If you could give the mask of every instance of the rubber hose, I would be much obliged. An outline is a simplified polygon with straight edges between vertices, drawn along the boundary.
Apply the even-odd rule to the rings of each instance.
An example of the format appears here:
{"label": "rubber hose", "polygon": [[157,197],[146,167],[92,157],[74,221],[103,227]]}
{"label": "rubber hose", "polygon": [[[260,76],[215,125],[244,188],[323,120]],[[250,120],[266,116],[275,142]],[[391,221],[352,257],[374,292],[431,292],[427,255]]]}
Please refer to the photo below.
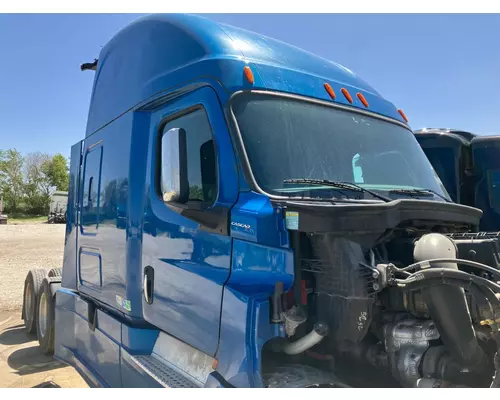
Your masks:
{"label": "rubber hose", "polygon": [[[472,284],[476,281],[473,275],[459,271],[457,264],[453,261],[449,268],[444,267],[438,268],[431,268],[412,274],[405,283],[432,278],[437,285],[431,286],[427,284],[422,287],[422,293],[430,314],[439,331],[443,343],[455,362],[460,365],[474,368],[484,364],[485,355],[477,340],[473,327],[468,306],[462,286],[450,284],[450,278],[455,278]],[[415,258],[422,260],[420,265],[432,265],[425,259],[437,259],[431,255],[441,252],[447,252],[453,254],[450,258],[457,259],[453,256],[454,248],[443,240],[441,244],[439,235],[433,235],[436,237],[428,238],[426,244],[415,249],[418,254]],[[441,266],[445,263],[435,263]]]}
{"label": "rubber hose", "polygon": [[421,261],[410,265],[397,271],[405,272],[409,270],[429,264],[430,265],[440,263],[447,263],[460,264],[470,266],[490,273],[495,276],[497,276],[500,280],[500,271],[493,268],[484,264],[468,260],[463,259],[444,258],[440,259],[434,259]]}
{"label": "rubber hose", "polygon": [[290,355],[295,355],[300,354],[311,348],[322,340],[328,333],[328,328],[325,324],[321,323],[317,323],[311,332],[299,339],[293,342],[286,344],[284,348],[284,353]]}
{"label": "rubber hose", "polygon": [[467,273],[462,271],[445,268],[439,269],[433,268],[429,269],[420,271],[413,274],[409,277],[403,280],[396,280],[397,283],[407,283],[419,281],[426,279],[433,278],[442,278],[444,283],[444,278],[451,278],[471,283],[475,283],[481,286],[485,286],[489,288],[494,292],[500,293],[500,287],[499,285],[484,278]]}

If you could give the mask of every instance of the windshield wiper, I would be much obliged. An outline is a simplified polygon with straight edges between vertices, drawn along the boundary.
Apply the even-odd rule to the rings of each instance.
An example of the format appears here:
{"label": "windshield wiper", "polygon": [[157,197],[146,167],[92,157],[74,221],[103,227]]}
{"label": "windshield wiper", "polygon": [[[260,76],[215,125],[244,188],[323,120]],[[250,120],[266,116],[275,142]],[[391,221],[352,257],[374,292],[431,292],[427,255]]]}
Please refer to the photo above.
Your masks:
{"label": "windshield wiper", "polygon": [[453,202],[448,199],[435,191],[431,189],[393,189],[388,192],[390,193],[403,194],[404,194],[419,196],[430,196],[434,195],[439,197],[447,202]]}
{"label": "windshield wiper", "polygon": [[282,182],[289,184],[306,184],[327,186],[350,190],[360,192],[367,193],[378,199],[388,202],[393,201],[390,198],[380,195],[351,182],[343,182],[327,180],[316,179],[302,178],[297,179],[287,179]]}

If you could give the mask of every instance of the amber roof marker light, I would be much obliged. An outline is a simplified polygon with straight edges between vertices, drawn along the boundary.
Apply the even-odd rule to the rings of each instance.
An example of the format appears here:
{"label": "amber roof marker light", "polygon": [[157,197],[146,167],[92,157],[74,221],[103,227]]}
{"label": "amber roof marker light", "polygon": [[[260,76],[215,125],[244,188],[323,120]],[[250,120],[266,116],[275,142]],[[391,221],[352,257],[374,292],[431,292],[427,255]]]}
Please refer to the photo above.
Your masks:
{"label": "amber roof marker light", "polygon": [[348,102],[352,104],[353,103],[353,99],[351,95],[350,94],[347,89],[343,88],[342,87],[341,91],[345,97],[348,101]]}
{"label": "amber roof marker light", "polygon": [[409,122],[407,117],[403,111],[402,109],[398,109],[398,111],[401,116],[406,123],[408,123]]}
{"label": "amber roof marker light", "polygon": [[369,105],[366,99],[363,95],[364,94],[358,93],[357,92],[357,96],[358,98],[365,107],[368,108],[369,106]]}
{"label": "amber roof marker light", "polygon": [[244,69],[244,74],[246,79],[250,84],[254,84],[254,76],[252,71],[249,66],[245,66]]}
{"label": "amber roof marker light", "polygon": [[336,95],[333,89],[330,84],[326,83],[325,82],[324,87],[325,89],[328,94],[332,100],[335,100],[336,96]]}

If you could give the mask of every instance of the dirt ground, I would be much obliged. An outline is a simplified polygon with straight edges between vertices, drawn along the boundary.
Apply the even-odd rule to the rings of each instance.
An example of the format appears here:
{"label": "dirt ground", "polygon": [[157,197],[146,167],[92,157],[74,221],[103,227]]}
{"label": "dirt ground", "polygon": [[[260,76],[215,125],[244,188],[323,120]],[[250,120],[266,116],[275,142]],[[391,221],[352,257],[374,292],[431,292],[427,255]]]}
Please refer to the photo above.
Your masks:
{"label": "dirt ground", "polygon": [[36,267],[53,268],[62,266],[65,228],[65,224],[31,224],[29,225],[0,225],[0,278],[0,311],[13,311],[20,310],[22,306],[22,300],[24,280],[29,270]]}
{"label": "dirt ground", "polygon": [[25,334],[23,322],[20,318],[20,312],[0,311],[0,388],[30,388],[34,387],[73,388],[84,388],[88,387],[86,383],[74,369],[56,361],[50,356],[43,354],[39,349],[36,335]]}
{"label": "dirt ground", "polygon": [[46,356],[39,350],[36,335],[25,334],[21,313],[24,280],[28,271],[33,268],[40,267],[50,268],[62,266],[65,225],[31,224],[33,225],[0,225],[0,283],[0,387],[22,388],[42,386],[51,387],[64,387],[83,388],[88,387],[86,383],[74,369],[56,361],[50,356]]}

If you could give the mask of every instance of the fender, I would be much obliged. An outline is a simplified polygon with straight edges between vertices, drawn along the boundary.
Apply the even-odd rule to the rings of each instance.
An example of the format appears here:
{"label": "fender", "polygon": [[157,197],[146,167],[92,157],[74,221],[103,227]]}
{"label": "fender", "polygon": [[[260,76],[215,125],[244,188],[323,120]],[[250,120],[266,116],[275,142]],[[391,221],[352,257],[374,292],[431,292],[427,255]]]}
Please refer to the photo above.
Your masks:
{"label": "fender", "polygon": [[57,277],[46,277],[47,282],[48,281],[51,293],[52,298],[56,298],[55,297],[57,290],[61,288],[61,278]]}

